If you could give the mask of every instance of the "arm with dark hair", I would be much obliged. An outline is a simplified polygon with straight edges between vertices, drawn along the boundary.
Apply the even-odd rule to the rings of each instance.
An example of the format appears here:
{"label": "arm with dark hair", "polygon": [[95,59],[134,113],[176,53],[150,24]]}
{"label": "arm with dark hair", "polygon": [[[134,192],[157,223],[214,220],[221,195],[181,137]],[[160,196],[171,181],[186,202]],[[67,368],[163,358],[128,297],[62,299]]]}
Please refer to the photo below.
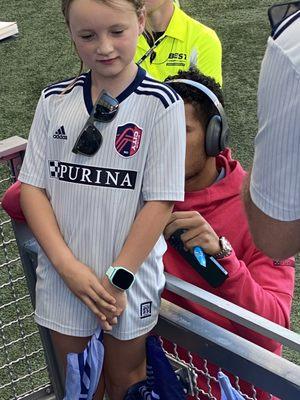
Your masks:
{"label": "arm with dark hair", "polygon": [[300,220],[290,221],[280,221],[269,216],[259,209],[254,203],[251,198],[249,185],[250,187],[251,172],[245,179],[243,190],[243,197],[245,206],[245,210],[248,218],[249,225],[253,239],[257,247],[261,249],[267,255],[274,258],[283,259],[294,255],[300,251]]}

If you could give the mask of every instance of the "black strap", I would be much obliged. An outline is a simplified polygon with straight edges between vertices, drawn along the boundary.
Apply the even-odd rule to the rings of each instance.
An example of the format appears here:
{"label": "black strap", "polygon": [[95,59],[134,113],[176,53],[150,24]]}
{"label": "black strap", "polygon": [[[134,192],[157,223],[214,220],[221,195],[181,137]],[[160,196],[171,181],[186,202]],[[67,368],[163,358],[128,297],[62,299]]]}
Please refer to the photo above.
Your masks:
{"label": "black strap", "polygon": [[157,40],[156,40],[151,48],[147,50],[145,54],[138,60],[136,64],[139,65],[149,56],[154,55],[154,57],[150,58],[151,62],[154,60],[155,56],[154,50],[158,47],[157,46],[168,36],[164,35]]}

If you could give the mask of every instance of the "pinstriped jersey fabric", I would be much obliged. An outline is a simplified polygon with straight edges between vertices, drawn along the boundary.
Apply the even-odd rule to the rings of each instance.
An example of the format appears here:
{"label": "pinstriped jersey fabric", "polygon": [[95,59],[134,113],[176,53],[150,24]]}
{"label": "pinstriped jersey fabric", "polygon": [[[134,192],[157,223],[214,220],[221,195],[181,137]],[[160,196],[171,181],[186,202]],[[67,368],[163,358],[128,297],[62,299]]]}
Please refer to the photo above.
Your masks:
{"label": "pinstriped jersey fabric", "polygon": [[[137,214],[146,200],[184,200],[184,190],[185,125],[183,102],[170,88],[146,76],[140,68],[134,81],[118,98],[120,105],[117,117],[109,124],[95,123],[103,137],[103,143],[96,156],[88,157],[72,153],[73,146],[93,107],[90,92],[90,73],[83,74],[72,88],[62,94],[72,80],[53,85],[44,90],[39,101],[29,137],[28,146],[19,179],[23,182],[45,189],[54,211],[62,234],[66,242],[78,259],[92,268],[101,277],[120,251]],[[97,322],[86,307],[70,292],[49,262],[42,251],[39,255],[36,310],[36,320],[40,324],[69,335],[86,336],[94,332]],[[113,333],[117,337],[128,339],[139,335],[152,328],[156,321],[159,305],[159,296],[164,284],[163,268],[161,259],[166,247],[162,236],[137,274],[135,283],[128,293],[129,306]]]}
{"label": "pinstriped jersey fabric", "polygon": [[258,93],[258,108],[259,130],[255,140],[255,153],[250,188],[251,196],[254,202],[264,213],[278,220],[287,221],[300,219],[300,179],[299,175],[300,167],[300,39],[300,11],[283,23],[278,29],[279,34],[269,38],[266,52],[261,70]]}

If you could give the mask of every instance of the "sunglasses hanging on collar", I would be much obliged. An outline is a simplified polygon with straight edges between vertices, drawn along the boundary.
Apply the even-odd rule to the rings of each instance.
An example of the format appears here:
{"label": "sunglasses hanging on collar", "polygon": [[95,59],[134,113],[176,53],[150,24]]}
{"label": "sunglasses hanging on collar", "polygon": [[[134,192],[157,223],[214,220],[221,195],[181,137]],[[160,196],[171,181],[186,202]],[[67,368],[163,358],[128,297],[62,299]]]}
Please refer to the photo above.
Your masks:
{"label": "sunglasses hanging on collar", "polygon": [[72,150],[73,153],[78,154],[84,155],[90,157],[96,154],[101,147],[103,138],[101,132],[97,129],[95,125],[95,121],[104,123],[108,123],[112,121],[116,116],[118,112],[119,106],[119,102],[108,93],[103,89],[97,99],[89,118],[88,119],[78,137]]}
{"label": "sunglasses hanging on collar", "polygon": [[272,35],[273,35],[281,23],[286,19],[300,10],[300,1],[296,1],[294,2],[290,2],[286,3],[276,4],[272,6],[268,9],[268,15],[272,29]]}

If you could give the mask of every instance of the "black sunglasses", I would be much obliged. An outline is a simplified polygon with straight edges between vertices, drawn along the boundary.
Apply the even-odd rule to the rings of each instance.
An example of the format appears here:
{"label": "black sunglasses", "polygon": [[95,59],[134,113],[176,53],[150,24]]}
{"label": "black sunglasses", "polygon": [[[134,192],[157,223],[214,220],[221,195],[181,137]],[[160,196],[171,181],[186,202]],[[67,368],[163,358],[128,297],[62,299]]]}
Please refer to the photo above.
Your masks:
{"label": "black sunglasses", "polygon": [[94,123],[96,121],[104,123],[108,123],[112,121],[116,116],[118,111],[119,106],[119,102],[104,90],[100,94],[94,106],[91,114],[80,133],[72,150],[73,153],[88,156],[90,157],[97,153],[101,146],[103,138],[101,133],[96,127]]}
{"label": "black sunglasses", "polygon": [[272,6],[268,9],[268,15],[272,28],[272,32],[274,33],[283,20],[284,20],[299,10],[300,10],[300,1],[293,1],[295,2],[290,2],[286,3],[276,4]]}

